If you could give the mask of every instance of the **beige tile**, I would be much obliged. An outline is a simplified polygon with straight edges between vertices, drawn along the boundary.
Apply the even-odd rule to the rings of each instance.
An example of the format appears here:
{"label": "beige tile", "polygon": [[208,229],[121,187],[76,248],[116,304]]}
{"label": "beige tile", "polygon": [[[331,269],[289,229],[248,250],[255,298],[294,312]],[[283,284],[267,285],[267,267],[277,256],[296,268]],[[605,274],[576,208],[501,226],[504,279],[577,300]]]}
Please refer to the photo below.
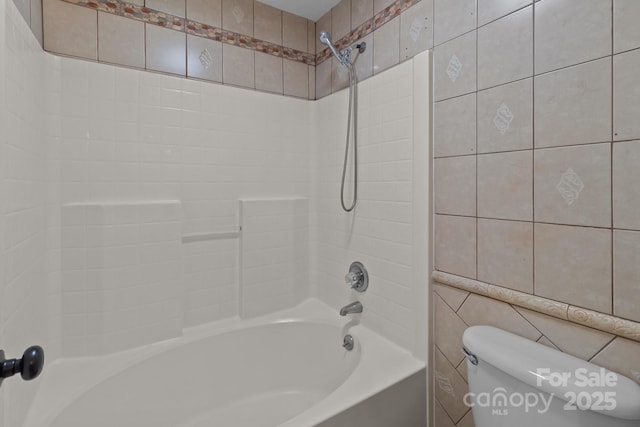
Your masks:
{"label": "beige tile", "polygon": [[611,261],[612,241],[611,230],[544,224],[536,224],[534,233],[535,273],[535,294],[540,296],[611,314],[612,307],[611,286],[612,268]]}
{"label": "beige tile", "polygon": [[283,92],[283,59],[278,57],[260,52],[255,52],[255,83],[256,89],[271,92],[282,94]]}
{"label": "beige tile", "polygon": [[436,345],[453,365],[457,366],[465,357],[460,350],[462,346],[462,336],[467,326],[445,302],[441,299],[439,295],[434,295],[434,339]]}
{"label": "beige tile", "polygon": [[351,29],[354,29],[368,20],[373,19],[373,10],[374,0],[355,0],[351,2]]}
{"label": "beige tile", "polygon": [[464,403],[463,396],[468,392],[468,388],[467,384],[462,377],[440,351],[436,349],[435,354],[435,368],[434,372],[435,382],[435,397],[440,403],[445,411],[455,424],[466,414],[469,409]]}
{"label": "beige tile", "polygon": [[98,12],[98,37],[99,55],[98,60],[102,62],[106,62],[140,68],[145,68],[145,32],[144,23],[115,15],[101,12]]}
{"label": "beige tile", "polygon": [[348,87],[349,85],[349,79],[348,68],[341,64],[335,57],[331,57],[329,61],[331,62],[331,88],[333,93]]}
{"label": "beige tile", "polygon": [[188,19],[216,27],[222,27],[222,0],[186,0],[186,13]]}
{"label": "beige tile", "polygon": [[450,0],[444,1],[440,0],[435,2],[434,9],[435,28],[434,37],[435,45],[439,45],[445,42],[476,28],[476,0]]}
{"label": "beige tile", "polygon": [[611,58],[606,58],[601,60],[595,61],[536,77],[535,82],[535,144],[537,148],[609,141],[611,137]]}
{"label": "beige tile", "polygon": [[456,369],[467,383],[468,383],[468,367],[467,360],[465,357],[459,364],[456,368]]}
{"label": "beige tile", "polygon": [[613,339],[613,335],[593,329],[522,308],[516,308],[519,312],[549,340],[552,344],[560,350],[585,360],[589,360],[605,346],[609,342]]}
{"label": "beige tile", "polygon": [[614,230],[614,286],[613,290],[614,300],[614,315],[636,321],[640,322],[640,232]]}
{"label": "beige tile", "polygon": [[457,427],[475,427],[475,423],[474,423],[472,411],[470,410],[457,425]]}
{"label": "beige tile", "polygon": [[464,301],[469,295],[469,292],[465,291],[449,286],[437,283],[434,283],[433,286],[434,292],[438,294],[444,301],[450,307],[454,310],[458,310]]}
{"label": "beige tile", "polygon": [[284,59],[283,67],[284,85],[284,94],[307,99],[309,95],[309,66],[300,62]]}
{"label": "beige tile", "polygon": [[450,418],[440,403],[435,398],[435,421],[437,427],[457,427]]}
{"label": "beige tile", "polygon": [[471,278],[476,278],[476,219],[472,218],[441,215],[435,215],[435,269],[445,272]]}
{"label": "beige tile", "polygon": [[212,40],[191,35],[187,35],[187,72],[188,76],[217,82],[222,82],[223,75],[223,63],[222,59],[223,53],[222,43]]}
{"label": "beige tile", "polygon": [[283,40],[282,44],[286,47],[292,48],[304,52],[308,52],[308,36],[315,37],[315,28],[310,33],[307,19],[287,12],[283,12],[282,35]]}
{"label": "beige tile", "polygon": [[476,152],[476,93],[471,94],[435,103],[434,110],[434,134],[435,138],[434,149],[434,156],[438,157],[473,154]]}
{"label": "beige tile", "polygon": [[640,79],[637,78],[637,72],[640,68],[640,50],[635,50],[630,52],[617,55],[614,56],[613,62],[614,74],[613,95],[614,103],[613,107],[614,115],[614,122],[613,126],[614,136],[614,140],[636,139],[640,139],[640,122],[637,117],[640,117],[640,103],[636,101],[640,98]]}
{"label": "beige tile", "polygon": [[435,49],[434,58],[434,78],[435,84],[434,88],[436,101],[470,93],[476,91],[476,33],[475,31],[443,44]]}
{"label": "beige tile", "polygon": [[471,294],[469,297],[458,311],[458,315],[468,326],[483,325],[487,325],[496,327],[534,341],[540,338],[542,334],[526,320],[509,304],[475,294]]}
{"label": "beige tile", "polygon": [[283,71],[283,59],[275,56],[260,52],[256,52],[256,89],[282,94],[284,92],[282,75]]}
{"label": "beige tile", "polygon": [[422,0],[401,14],[400,19],[400,52],[401,60],[405,60],[411,58],[417,54],[433,47],[433,0]]}
{"label": "beige tile", "polygon": [[186,75],[186,34],[157,26],[149,24],[145,24],[146,38],[146,65],[147,69],[180,75]]}
{"label": "beige tile", "polygon": [[309,99],[311,100],[315,100],[316,98],[316,67],[314,66],[308,66],[309,78]]}
{"label": "beige tile", "polygon": [[44,42],[44,49],[50,52],[97,60],[97,11],[73,5],[59,0],[43,0],[43,31],[46,35]]}
{"label": "beige tile", "polygon": [[307,20],[307,41],[308,43],[307,48],[307,52],[311,53],[316,54],[316,40],[318,37],[318,33],[316,29],[316,23],[310,20]]}
{"label": "beige tile", "polygon": [[145,0],[145,6],[149,8],[184,18],[185,14],[186,5],[185,0]]}
{"label": "beige tile", "polygon": [[435,192],[435,212],[439,214],[445,214],[469,216],[476,216],[476,156],[462,156],[458,157],[437,158],[434,162]]}
{"label": "beige tile", "polygon": [[374,0],[374,9],[373,11],[374,15],[382,11],[394,3],[395,0]]}
{"label": "beige tile", "polygon": [[640,12],[640,3],[636,0],[614,0],[614,53],[618,53],[624,51],[640,47],[640,27],[637,22]]}
{"label": "beige tile", "polygon": [[640,188],[637,184],[640,180],[640,168],[637,167],[640,163],[640,141],[633,141],[629,142],[621,142],[613,144],[613,198],[614,228],[620,228],[636,230],[640,230],[640,218],[637,213],[640,211]]}
{"label": "beige tile", "polygon": [[478,216],[487,218],[529,221],[533,220],[533,151],[521,151],[519,152],[512,152],[478,155]]}
{"label": "beige tile", "polygon": [[619,337],[607,346],[604,350],[591,360],[591,362],[623,375],[640,383],[640,369],[638,365],[638,359],[637,355],[640,354],[640,343]]}
{"label": "beige tile", "polygon": [[358,43],[366,42],[366,50],[362,54],[353,52],[351,57],[355,59],[355,64],[358,80],[361,81],[373,75],[373,70],[374,62],[373,64],[374,50],[374,35],[375,34],[371,33],[363,39],[358,41]]}
{"label": "beige tile", "polygon": [[222,0],[222,27],[227,30],[233,31],[242,34],[252,36],[254,35],[254,0]]}
{"label": "beige tile", "polygon": [[533,5],[478,29],[478,90],[510,82],[533,75]]}
{"label": "beige tile", "polygon": [[283,44],[283,30],[282,11],[266,4],[256,1],[254,4],[254,36],[258,39],[281,45]]}
{"label": "beige tile", "polygon": [[478,219],[478,279],[485,282],[528,293],[533,293],[533,224],[520,222]]}
{"label": "beige tile", "polygon": [[331,94],[332,63],[332,59],[329,59],[316,66],[316,94],[317,100]]}
{"label": "beige tile", "polygon": [[482,26],[494,20],[502,17],[512,12],[528,5],[532,3],[532,0],[478,0],[478,25]]}
{"label": "beige tile", "polygon": [[332,24],[331,11],[328,11],[324,16],[317,21],[316,26],[315,38],[316,46],[316,52],[319,53],[323,51],[327,48],[325,45],[320,42],[319,37],[320,32],[326,31],[327,32],[332,33]]}
{"label": "beige tile", "polygon": [[348,35],[351,29],[351,0],[342,0],[331,10],[332,20],[332,33],[333,40],[337,41]]}
{"label": "beige tile", "polygon": [[611,143],[535,150],[535,220],[549,223],[606,227],[611,227]]}
{"label": "beige tile", "polygon": [[527,79],[517,82],[478,92],[478,122],[477,126],[478,138],[478,153],[485,153],[518,150],[533,148],[533,79]]}
{"label": "beige tile", "polygon": [[550,340],[543,335],[537,342],[540,344],[544,345],[553,349],[556,350],[560,351],[560,349],[553,344]]}
{"label": "beige tile", "polygon": [[375,75],[399,63],[400,54],[399,53],[400,19],[399,17],[392,20],[381,27],[374,31],[374,37],[373,56],[374,64],[373,69]]}
{"label": "beige tile", "polygon": [[535,73],[537,74],[576,64],[612,54],[612,25],[611,2],[599,0],[583,0],[578,8],[574,0],[546,0],[535,4]]}
{"label": "beige tile", "polygon": [[223,82],[226,84],[250,88],[255,88],[255,77],[254,73],[255,67],[255,60],[253,51],[230,45],[223,44]]}

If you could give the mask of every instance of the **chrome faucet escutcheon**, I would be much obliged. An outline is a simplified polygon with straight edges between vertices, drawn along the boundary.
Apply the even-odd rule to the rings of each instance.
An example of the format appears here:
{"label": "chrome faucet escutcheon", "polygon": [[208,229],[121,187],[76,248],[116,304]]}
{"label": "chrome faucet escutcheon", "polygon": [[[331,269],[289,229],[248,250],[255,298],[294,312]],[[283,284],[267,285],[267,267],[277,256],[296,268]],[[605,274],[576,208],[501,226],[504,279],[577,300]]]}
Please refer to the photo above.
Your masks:
{"label": "chrome faucet escutcheon", "polygon": [[362,304],[358,301],[356,301],[345,306],[340,309],[340,314],[341,316],[345,316],[348,314],[362,313],[363,309],[363,308]]}

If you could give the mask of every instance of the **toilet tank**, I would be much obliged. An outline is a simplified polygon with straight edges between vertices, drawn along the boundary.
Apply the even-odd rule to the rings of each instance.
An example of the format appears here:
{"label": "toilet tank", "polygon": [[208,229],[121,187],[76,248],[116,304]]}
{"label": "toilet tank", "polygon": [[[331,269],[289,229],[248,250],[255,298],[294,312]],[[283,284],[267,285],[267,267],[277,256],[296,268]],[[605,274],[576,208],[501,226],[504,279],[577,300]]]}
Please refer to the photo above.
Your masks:
{"label": "toilet tank", "polygon": [[[488,326],[474,326],[467,329],[463,336],[464,351],[467,355],[469,393],[463,397],[466,405],[471,406],[476,427],[640,427],[640,385],[628,378],[580,359],[502,330]],[[631,355],[637,361],[640,368],[640,355]]]}

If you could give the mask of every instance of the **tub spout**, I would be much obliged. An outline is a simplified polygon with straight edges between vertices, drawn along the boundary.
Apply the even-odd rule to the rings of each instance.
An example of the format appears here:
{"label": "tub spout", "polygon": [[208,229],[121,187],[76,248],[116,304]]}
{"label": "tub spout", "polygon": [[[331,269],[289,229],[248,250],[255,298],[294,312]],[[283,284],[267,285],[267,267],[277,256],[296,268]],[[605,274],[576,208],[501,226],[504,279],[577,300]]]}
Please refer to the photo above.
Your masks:
{"label": "tub spout", "polygon": [[340,315],[342,316],[346,316],[347,314],[362,313],[363,309],[363,308],[362,304],[358,301],[356,301],[341,308],[340,311]]}

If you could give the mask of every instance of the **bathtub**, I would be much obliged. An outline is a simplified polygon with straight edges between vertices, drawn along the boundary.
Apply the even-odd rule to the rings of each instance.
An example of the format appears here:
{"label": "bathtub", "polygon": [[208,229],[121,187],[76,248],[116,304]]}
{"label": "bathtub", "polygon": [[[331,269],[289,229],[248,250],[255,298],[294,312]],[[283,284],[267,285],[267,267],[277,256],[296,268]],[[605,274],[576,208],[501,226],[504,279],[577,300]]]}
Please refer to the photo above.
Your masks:
{"label": "bathtub", "polygon": [[[254,319],[232,319],[186,330],[182,337],[107,356],[58,360],[46,368],[33,404],[29,411],[25,427],[193,427],[310,427],[315,426],[422,427],[426,425],[425,364],[406,351],[362,326],[339,316],[336,311],[316,300],[308,300],[294,308]],[[355,348],[349,352],[342,347],[342,339],[347,332],[355,338]]]}

